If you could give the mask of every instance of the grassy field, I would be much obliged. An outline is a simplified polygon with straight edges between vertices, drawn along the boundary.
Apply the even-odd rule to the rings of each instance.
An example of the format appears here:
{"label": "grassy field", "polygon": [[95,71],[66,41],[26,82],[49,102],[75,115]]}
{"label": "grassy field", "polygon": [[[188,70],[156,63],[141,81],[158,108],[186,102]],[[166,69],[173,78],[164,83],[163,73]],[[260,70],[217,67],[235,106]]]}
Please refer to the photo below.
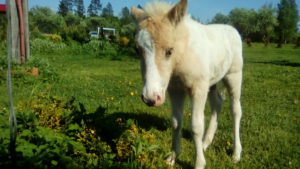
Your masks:
{"label": "grassy field", "polygon": [[[70,144],[79,150],[66,154],[64,158],[77,159],[88,166],[95,168],[106,168],[100,163],[106,163],[107,168],[149,168],[153,167],[164,168],[162,162],[170,150],[171,140],[170,113],[169,102],[158,108],[149,108],[140,99],[140,92],[142,87],[138,60],[128,59],[121,61],[113,61],[83,54],[63,52],[64,53],[34,54],[35,61],[24,68],[16,67],[14,73],[13,84],[15,103],[19,126],[17,145],[19,165],[38,168],[42,166],[49,168],[69,168],[63,162],[68,161],[60,159],[59,154],[65,142],[59,143],[59,139],[69,140]],[[208,169],[220,169],[239,168],[252,169],[256,168],[277,169],[289,168],[294,169],[300,167],[300,50],[289,46],[279,49],[272,46],[266,48],[261,44],[254,44],[252,48],[244,47],[244,58],[245,62],[242,95],[242,102],[243,116],[241,124],[241,137],[243,148],[242,159],[239,164],[234,164],[231,158],[233,144],[232,124],[228,98],[224,102],[220,116],[218,129],[213,142],[205,154]],[[8,152],[8,127],[7,92],[4,74],[1,71],[0,86],[0,151],[0,166],[8,166],[7,158]],[[194,146],[191,136],[189,123],[190,119],[190,102],[186,103],[182,143],[182,152],[174,168],[188,169],[193,167],[194,159]],[[40,76],[32,76],[25,72],[37,64],[41,72]],[[48,156],[38,151],[44,151],[54,155]],[[209,109],[207,105],[206,113],[208,122]],[[95,147],[99,142],[103,143],[99,148]],[[84,168],[76,163],[73,167]],[[103,152],[112,156],[102,156]],[[96,159],[88,164],[88,159]],[[54,144],[50,146],[45,148],[46,144]],[[44,137],[44,141],[37,141]],[[37,133],[35,138],[32,133]],[[84,152],[82,156],[79,152]],[[47,136],[53,134],[53,137]]]}

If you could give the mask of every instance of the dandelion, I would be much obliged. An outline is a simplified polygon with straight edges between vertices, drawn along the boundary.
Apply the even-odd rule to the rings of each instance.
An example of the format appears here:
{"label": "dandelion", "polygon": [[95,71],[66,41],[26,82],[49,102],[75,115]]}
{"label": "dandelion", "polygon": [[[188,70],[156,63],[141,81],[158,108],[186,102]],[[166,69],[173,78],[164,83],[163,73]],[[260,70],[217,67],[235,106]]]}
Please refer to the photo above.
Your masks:
{"label": "dandelion", "polygon": [[130,92],[130,95],[133,96],[134,96],[135,93],[134,92]]}
{"label": "dandelion", "polygon": [[227,145],[230,146],[231,144],[231,142],[229,141],[227,141]]}

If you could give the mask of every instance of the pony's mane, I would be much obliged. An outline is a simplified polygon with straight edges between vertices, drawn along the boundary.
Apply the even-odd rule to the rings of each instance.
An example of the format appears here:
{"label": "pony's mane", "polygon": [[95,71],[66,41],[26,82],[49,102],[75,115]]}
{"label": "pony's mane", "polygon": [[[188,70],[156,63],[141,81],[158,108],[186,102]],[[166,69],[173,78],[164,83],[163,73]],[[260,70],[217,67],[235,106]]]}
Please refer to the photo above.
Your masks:
{"label": "pony's mane", "polygon": [[175,4],[170,3],[157,0],[156,0],[152,2],[150,2],[146,4],[144,9],[146,13],[150,16],[160,16],[164,15],[168,13],[168,11],[170,11],[174,5]]}

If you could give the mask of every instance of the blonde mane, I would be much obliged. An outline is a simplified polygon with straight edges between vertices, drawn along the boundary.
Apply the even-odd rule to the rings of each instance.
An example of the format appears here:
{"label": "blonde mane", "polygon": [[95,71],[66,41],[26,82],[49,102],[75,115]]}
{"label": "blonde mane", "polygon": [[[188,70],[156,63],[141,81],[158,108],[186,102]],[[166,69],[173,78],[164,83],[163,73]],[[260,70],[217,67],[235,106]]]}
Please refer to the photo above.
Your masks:
{"label": "blonde mane", "polygon": [[150,16],[160,16],[164,15],[168,13],[168,11],[170,11],[174,5],[175,4],[170,3],[157,0],[154,0],[156,1],[146,3],[145,7],[144,9],[146,13]]}

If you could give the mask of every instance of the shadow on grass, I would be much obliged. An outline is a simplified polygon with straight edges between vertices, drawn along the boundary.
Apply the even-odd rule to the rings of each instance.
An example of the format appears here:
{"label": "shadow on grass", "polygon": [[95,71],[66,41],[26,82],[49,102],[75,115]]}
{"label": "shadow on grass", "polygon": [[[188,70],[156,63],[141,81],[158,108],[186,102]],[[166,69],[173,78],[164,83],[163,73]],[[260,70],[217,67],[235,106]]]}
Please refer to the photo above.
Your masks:
{"label": "shadow on grass", "polygon": [[297,63],[291,62],[287,60],[274,60],[276,61],[271,61],[257,62],[252,62],[255,63],[266,64],[270,64],[282,66],[296,67],[300,67],[300,63]]}
{"label": "shadow on grass", "polygon": [[180,166],[182,167],[180,168],[187,169],[193,169],[193,166],[187,162],[183,161],[182,161],[178,159],[177,161],[176,159],[176,163]]}
{"label": "shadow on grass", "polygon": [[113,143],[113,141],[121,136],[124,131],[128,128],[127,123],[128,120],[133,120],[137,126],[146,130],[150,130],[152,128],[162,131],[167,130],[170,126],[170,121],[164,118],[142,112],[138,113],[119,112],[111,113],[107,113],[106,108],[99,106],[95,112],[87,114],[84,105],[80,104],[80,108],[73,112],[72,117],[73,115],[73,120],[79,124],[83,120],[86,125],[90,128],[95,129],[98,135],[105,141],[109,143]]}

